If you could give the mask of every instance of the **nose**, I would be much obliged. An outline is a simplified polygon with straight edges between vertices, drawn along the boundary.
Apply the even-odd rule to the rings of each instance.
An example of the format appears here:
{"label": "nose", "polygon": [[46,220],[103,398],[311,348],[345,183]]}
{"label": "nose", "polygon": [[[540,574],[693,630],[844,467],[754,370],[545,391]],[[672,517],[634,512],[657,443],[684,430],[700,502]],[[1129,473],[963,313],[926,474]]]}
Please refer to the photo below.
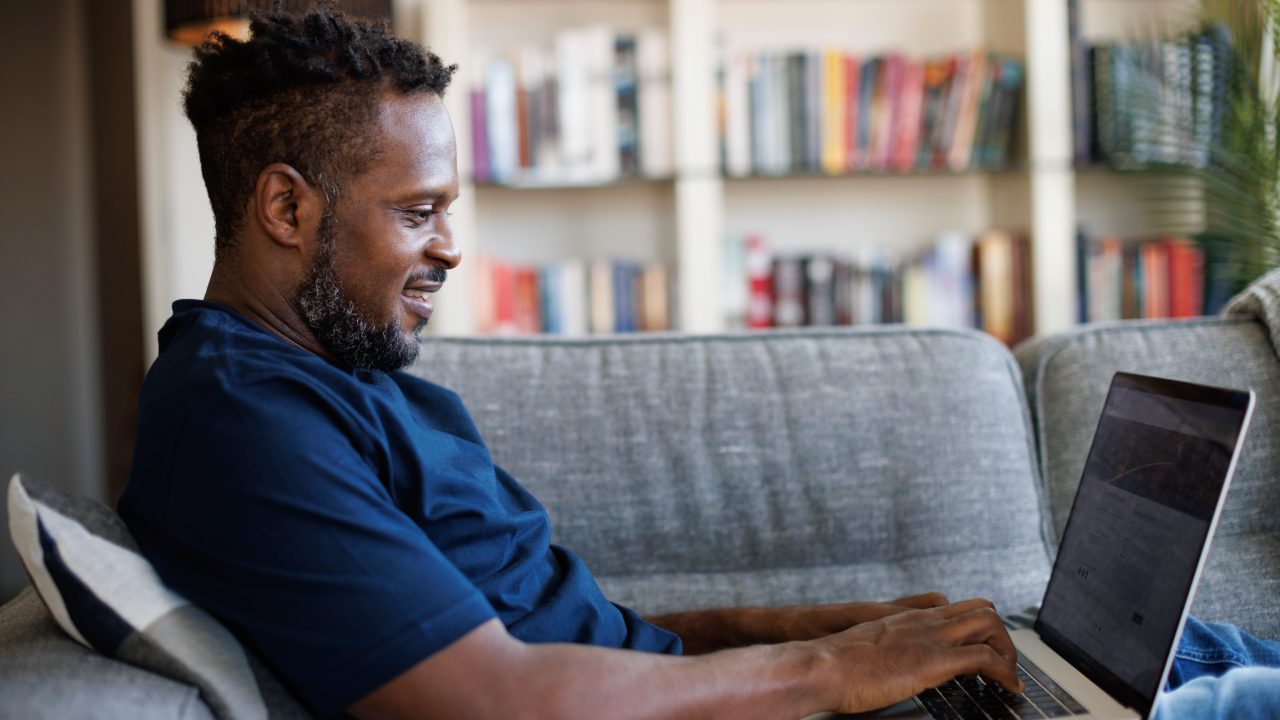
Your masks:
{"label": "nose", "polygon": [[454,239],[452,229],[446,215],[442,213],[436,216],[439,222],[440,230],[428,244],[426,250],[426,256],[436,261],[446,269],[453,269],[461,262],[461,251]]}

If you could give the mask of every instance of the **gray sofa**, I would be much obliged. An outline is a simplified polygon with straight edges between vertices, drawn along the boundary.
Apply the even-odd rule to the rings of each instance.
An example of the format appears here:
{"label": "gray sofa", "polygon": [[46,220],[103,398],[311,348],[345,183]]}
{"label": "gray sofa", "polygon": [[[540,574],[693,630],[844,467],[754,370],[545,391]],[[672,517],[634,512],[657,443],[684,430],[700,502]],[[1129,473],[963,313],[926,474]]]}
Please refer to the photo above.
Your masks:
{"label": "gray sofa", "polygon": [[[1119,369],[1257,389],[1259,405],[1194,611],[1204,619],[1232,621],[1261,636],[1280,638],[1280,489],[1276,423],[1280,421],[1280,366],[1265,325],[1249,318],[1090,326],[1031,342],[1015,354],[977,332],[893,328],[759,333],[710,337],[657,336],[575,340],[429,340],[413,372],[459,392],[497,460],[541,499],[551,515],[555,540],[581,554],[610,598],[645,613],[736,604],[772,605],[886,598],[938,589],[954,598],[987,596],[1005,613],[1038,603],[1110,376]],[[210,713],[189,687],[94,655],[63,635],[29,591],[0,610],[0,717],[207,718]]]}

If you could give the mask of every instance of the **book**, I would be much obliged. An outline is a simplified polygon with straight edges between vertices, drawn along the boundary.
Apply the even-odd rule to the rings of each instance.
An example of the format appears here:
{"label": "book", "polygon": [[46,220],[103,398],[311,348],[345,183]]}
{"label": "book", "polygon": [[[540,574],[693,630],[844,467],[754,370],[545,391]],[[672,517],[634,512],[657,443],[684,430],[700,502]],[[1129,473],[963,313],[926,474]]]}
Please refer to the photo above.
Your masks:
{"label": "book", "polygon": [[746,324],[748,328],[763,328],[773,326],[773,306],[772,273],[770,253],[766,242],[759,236],[752,236],[746,242],[745,262],[747,280],[749,284]]}
{"label": "book", "polygon": [[490,177],[494,182],[505,183],[514,181],[520,163],[519,130],[516,103],[516,85],[514,73],[509,62],[504,58],[495,58],[490,64],[487,76],[486,97],[486,116],[488,127]]}
{"label": "book", "polygon": [[787,114],[786,126],[787,130],[786,143],[789,149],[789,172],[803,172],[807,170],[808,148],[809,135],[808,131],[807,74],[808,56],[803,53],[792,53],[785,56],[785,72],[787,93],[783,96]]}
{"label": "book", "polygon": [[514,286],[512,314],[516,333],[536,333],[542,330],[540,291],[537,269],[529,267],[513,268],[512,279]]}
{"label": "book", "polygon": [[670,60],[670,53],[666,33],[659,29],[646,29],[636,35],[636,63],[638,75],[639,147],[639,169],[645,178],[669,178],[674,172]]}
{"label": "book", "polygon": [[796,327],[804,324],[805,316],[805,282],[803,264],[800,258],[774,258],[772,265],[772,271],[773,327]]}
{"label": "book", "polygon": [[868,169],[881,171],[888,170],[893,146],[893,132],[899,105],[901,100],[901,89],[904,60],[901,55],[891,54],[884,59],[882,65],[883,71],[878,74],[872,101],[872,122],[868,163]]}
{"label": "book", "polygon": [[1014,336],[1014,240],[1006,231],[993,230],[985,233],[978,239],[979,280],[982,330],[1009,345]]}
{"label": "book", "polygon": [[641,279],[640,305],[641,309],[640,316],[641,320],[639,329],[646,331],[664,331],[670,329],[670,319],[668,301],[668,274],[665,266],[659,263],[651,263],[644,266]]}
{"label": "book", "polygon": [[583,45],[582,61],[586,70],[587,88],[586,97],[588,122],[587,127],[589,165],[588,180],[595,182],[610,182],[620,175],[620,155],[618,147],[618,130],[619,122],[614,71],[616,52],[616,36],[608,26],[596,25],[583,30],[581,41]]}
{"label": "book", "polygon": [[519,329],[517,322],[517,296],[515,272],[510,264],[502,261],[494,260],[491,265],[492,269],[492,285],[494,296],[494,321],[493,332],[500,334],[515,334]]}
{"label": "book", "polygon": [[872,58],[863,63],[857,111],[857,141],[854,150],[854,169],[865,170],[871,167],[872,126],[874,121],[877,89],[882,61],[878,58]]}
{"label": "book", "polygon": [[1179,238],[1165,240],[1168,256],[1169,278],[1169,317],[1180,318],[1200,316],[1204,311],[1204,254],[1195,244],[1188,240]]}
{"label": "book", "polygon": [[731,177],[747,177],[753,170],[752,139],[751,55],[743,53],[735,53],[727,58],[723,72],[723,148],[725,173]]}
{"label": "book", "polygon": [[955,172],[967,169],[970,165],[977,122],[977,117],[984,92],[989,86],[989,76],[987,70],[988,54],[982,51],[975,51],[965,65],[966,70],[963,75],[962,94],[957,107],[957,115],[955,127],[947,157],[948,167]]}
{"label": "book", "polygon": [[822,54],[815,51],[803,53],[804,61],[804,82],[803,89],[804,111],[805,153],[803,169],[808,172],[820,172],[822,162],[822,125],[823,75]]}
{"label": "book", "polygon": [[895,145],[891,165],[892,169],[902,172],[907,172],[916,168],[917,164],[921,130],[924,95],[924,63],[907,60],[904,70]]}
{"label": "book", "polygon": [[848,81],[846,76],[847,64],[845,56],[839,50],[829,49],[822,54],[822,171],[830,176],[842,174],[848,171],[848,148],[849,132],[847,126],[849,115]]}
{"label": "book", "polygon": [[834,263],[833,279],[834,287],[833,291],[834,305],[834,324],[845,326],[853,324],[854,320],[855,286],[854,266],[848,258],[835,258]]}
{"label": "book", "polygon": [[490,183],[492,179],[489,161],[489,145],[486,110],[486,96],[482,87],[471,91],[470,98],[471,126],[473,154],[473,180],[478,183]]}
{"label": "book", "polygon": [[593,334],[605,334],[614,332],[616,327],[615,292],[613,285],[614,279],[612,263],[607,260],[599,259],[591,262],[589,278],[589,328]]}
{"label": "book", "polygon": [[801,259],[804,278],[804,325],[821,326],[834,325],[836,320],[835,262],[833,258],[820,256]]}
{"label": "book", "polygon": [[944,60],[932,60],[925,64],[923,79],[923,93],[920,143],[915,166],[923,171],[933,167],[935,154],[941,154],[941,126],[946,107],[946,93],[950,78],[952,63]]}
{"label": "book", "polygon": [[584,261],[572,259],[558,264],[559,271],[558,304],[561,314],[558,326],[560,334],[575,336],[586,334],[589,330],[586,267]]}
{"label": "book", "polygon": [[631,36],[617,35],[614,44],[614,77],[617,125],[616,134],[616,144],[619,156],[618,171],[621,176],[630,176],[639,174],[640,165],[639,142],[638,76],[635,38]]}
{"label": "book", "polygon": [[557,109],[560,159],[565,169],[566,179],[572,181],[584,179],[589,173],[590,155],[588,93],[589,89],[588,76],[582,31],[575,29],[567,29],[557,32],[554,41],[554,48],[557,83]]}
{"label": "book", "polygon": [[1141,249],[1142,283],[1142,318],[1147,319],[1159,319],[1169,317],[1168,268],[1168,254],[1166,245],[1160,241],[1150,241],[1142,244]]}
{"label": "book", "polygon": [[859,125],[858,121],[859,115],[862,69],[862,64],[856,56],[846,56],[845,61],[845,113],[844,126],[846,137],[844,141],[846,156],[843,163],[844,171],[848,173],[857,169],[857,158]]}
{"label": "book", "polygon": [[628,261],[615,261],[612,265],[614,312],[613,331],[618,332],[633,332],[639,329],[640,304],[638,298],[640,290],[638,282],[639,268],[636,264]]}
{"label": "book", "polygon": [[1093,105],[1092,97],[1093,75],[1090,66],[1090,52],[1081,35],[1081,17],[1080,0],[1067,0],[1068,18],[1068,27],[1072,96],[1073,152],[1074,162],[1079,165],[1086,165],[1092,160],[1093,136],[1093,124],[1091,120]]}

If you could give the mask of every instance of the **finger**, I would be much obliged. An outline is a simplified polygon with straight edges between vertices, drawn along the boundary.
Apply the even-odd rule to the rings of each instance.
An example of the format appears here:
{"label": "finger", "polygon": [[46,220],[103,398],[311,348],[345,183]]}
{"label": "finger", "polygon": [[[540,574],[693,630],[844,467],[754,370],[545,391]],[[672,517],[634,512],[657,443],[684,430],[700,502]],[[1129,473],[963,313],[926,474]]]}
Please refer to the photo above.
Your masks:
{"label": "finger", "polygon": [[994,610],[994,606],[990,601],[980,598],[976,598],[950,604],[936,609],[935,610],[941,614],[943,618],[950,619],[978,609],[984,608]]}
{"label": "finger", "polygon": [[955,675],[969,675],[975,672],[979,673],[989,682],[993,681],[1008,692],[1019,694],[1027,689],[1017,676],[1015,664],[1009,662],[990,646],[983,643],[952,648],[947,653],[949,662],[955,663]]}
{"label": "finger", "polygon": [[967,613],[948,620],[942,630],[941,637],[945,643],[955,646],[988,645],[1010,665],[1017,665],[1017,651],[1007,630],[994,609],[986,607],[979,607]]}
{"label": "finger", "polygon": [[944,594],[937,592],[931,592],[922,594],[904,597],[889,601],[887,604],[917,609],[925,609],[944,606],[950,603]]}

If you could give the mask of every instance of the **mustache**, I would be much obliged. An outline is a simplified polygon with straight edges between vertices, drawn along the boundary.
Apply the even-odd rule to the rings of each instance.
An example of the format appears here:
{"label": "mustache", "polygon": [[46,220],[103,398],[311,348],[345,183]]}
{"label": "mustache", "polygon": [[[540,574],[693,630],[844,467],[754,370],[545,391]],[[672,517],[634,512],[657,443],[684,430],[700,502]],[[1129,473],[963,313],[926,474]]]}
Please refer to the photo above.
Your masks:
{"label": "mustache", "polygon": [[447,272],[445,268],[437,266],[433,266],[428,269],[414,274],[409,277],[406,285],[425,282],[430,283],[438,283],[443,284],[447,278]]}

